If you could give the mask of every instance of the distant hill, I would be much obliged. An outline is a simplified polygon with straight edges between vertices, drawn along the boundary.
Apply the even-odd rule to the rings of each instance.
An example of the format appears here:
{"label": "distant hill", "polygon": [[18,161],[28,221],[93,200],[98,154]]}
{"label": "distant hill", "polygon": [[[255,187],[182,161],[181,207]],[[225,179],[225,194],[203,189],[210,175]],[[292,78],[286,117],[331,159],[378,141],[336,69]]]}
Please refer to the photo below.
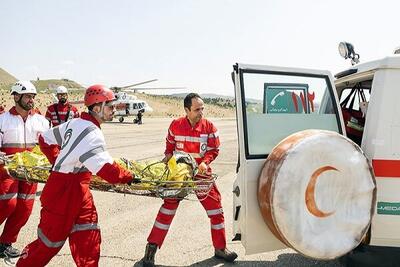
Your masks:
{"label": "distant hill", "polygon": [[[145,115],[151,117],[177,117],[181,116],[185,114],[183,106],[183,98],[186,94],[185,93],[182,97],[176,96],[158,95],[154,95],[142,93],[136,93],[135,95],[140,99],[145,100],[154,110],[153,112]],[[206,117],[235,117],[235,110],[233,105],[226,104],[222,101],[216,101],[214,102],[204,99],[205,103]]]}
{"label": "distant hill", "polygon": [[216,98],[228,100],[232,100],[236,99],[232,96],[230,96],[215,94],[201,94],[199,95],[203,98],[211,98],[209,99]]}
{"label": "distant hill", "polygon": [[[235,106],[235,98],[231,96],[227,96],[214,94],[200,94],[201,98],[203,99],[205,104],[208,104],[226,109],[233,109]],[[182,99],[189,93],[178,93],[180,94],[162,95],[158,95],[158,97],[160,97],[168,99]]]}
{"label": "distant hill", "polygon": [[40,80],[32,81],[32,82],[39,91],[43,91],[48,89],[51,88],[55,88],[58,86],[64,86],[68,88],[83,89],[85,88],[78,83],[74,81],[67,79],[50,79],[48,80]]}
{"label": "distant hill", "polygon": [[[212,99],[217,98],[229,100],[234,100],[234,98],[233,96],[229,96],[214,94],[200,94],[200,95],[203,99],[207,98],[208,99]],[[183,98],[189,93],[181,93],[177,94],[171,94],[170,96],[179,98]]]}
{"label": "distant hill", "polygon": [[[222,95],[214,94],[200,94],[200,95],[204,101],[205,104],[208,104],[220,107],[224,109],[234,109],[236,105],[235,97]],[[246,101],[247,104],[251,104],[258,105],[262,104],[262,100],[257,99],[247,98]],[[166,97],[182,99],[189,93],[180,93],[178,94],[172,94],[169,96]]]}
{"label": "distant hill", "polygon": [[4,69],[0,68],[0,89],[4,89],[8,87],[11,84],[17,81],[17,78],[16,78],[12,75],[6,71]]}
{"label": "distant hill", "polygon": [[[146,113],[144,117],[165,117],[176,118],[185,114],[183,106],[183,97],[188,94],[164,95],[154,95],[142,93],[134,93],[138,98],[146,101],[155,110],[151,113]],[[43,115],[46,111],[46,108],[53,103],[52,92],[49,88],[54,88],[57,86],[62,85],[69,88],[85,89],[78,83],[68,79],[50,79],[46,80],[36,80],[30,81],[35,85],[38,90],[38,94],[35,100],[35,106],[40,110]],[[235,116],[234,101],[233,97],[222,96],[214,94],[206,94],[201,95],[205,102],[206,114],[207,117],[226,117],[231,118]],[[17,79],[0,68],[0,105],[8,109],[15,104],[9,93],[10,87]],[[71,90],[69,94],[70,101],[83,100],[84,90]],[[79,111],[81,112],[87,109],[82,105],[77,105]],[[9,81],[6,85],[4,81]]]}
{"label": "distant hill", "polygon": [[[50,88],[54,88],[58,86],[62,85],[68,88],[70,88],[85,89],[80,84],[74,81],[67,79],[50,79],[46,80],[34,80],[30,81],[35,85],[39,92],[42,92]],[[10,86],[18,80],[18,79],[6,71],[4,69],[0,68],[0,90],[6,90],[6,91],[10,90]]]}

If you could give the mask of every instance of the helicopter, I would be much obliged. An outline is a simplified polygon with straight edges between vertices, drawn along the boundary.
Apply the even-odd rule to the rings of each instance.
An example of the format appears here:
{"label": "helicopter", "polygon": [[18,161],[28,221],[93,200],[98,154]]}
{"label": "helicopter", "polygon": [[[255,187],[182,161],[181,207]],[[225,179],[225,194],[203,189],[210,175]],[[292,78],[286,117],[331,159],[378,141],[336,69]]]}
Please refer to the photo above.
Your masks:
{"label": "helicopter", "polygon": [[134,119],[134,123],[137,123],[142,120],[138,118],[142,115],[137,115],[140,113],[144,114],[143,113],[147,112],[148,113],[153,111],[153,108],[152,108],[148,105],[146,101],[138,99],[136,96],[130,95],[129,95],[125,92],[118,92],[117,94],[116,92],[115,108],[114,117],[118,118],[119,122],[123,122],[125,117],[132,116],[136,116],[136,119]]}
{"label": "helicopter", "polygon": [[187,87],[142,87],[140,88],[135,86],[141,85],[152,82],[157,81],[157,79],[154,79],[126,86],[120,87],[112,87],[109,89],[113,90],[116,96],[115,105],[116,110],[114,116],[122,123],[125,119],[125,117],[132,116],[137,116],[133,121],[134,123],[141,124],[142,122],[142,117],[145,112],[149,113],[153,111],[153,109],[146,101],[139,99],[134,95],[127,94],[129,93],[135,93],[139,91],[154,90],[184,89]]}
{"label": "helicopter", "polygon": [[111,87],[110,89],[114,91],[116,98],[114,102],[116,111],[115,110],[114,116],[122,123],[125,119],[125,117],[132,116],[136,116],[133,122],[136,123],[141,123],[141,118],[144,112],[148,112],[148,113],[154,110],[148,105],[146,101],[138,99],[135,95],[129,95],[128,92],[136,92],[137,89],[132,89],[133,87],[147,83],[149,83],[158,80],[156,79],[151,80],[145,81],[127,86],[119,87]]}
{"label": "helicopter", "polygon": [[[148,113],[154,110],[148,105],[146,101],[138,99],[135,95],[129,95],[128,93],[123,91],[118,91],[120,92],[115,93],[116,100],[114,102],[115,108],[114,117],[118,119],[120,123],[124,122],[124,118],[130,116],[136,116],[133,122],[137,123],[141,122],[141,116],[146,112]],[[81,105],[85,104],[83,100],[76,100],[74,101],[67,101],[71,104],[76,105]],[[52,93],[52,100],[53,104],[58,103],[58,99],[56,93]],[[70,90],[75,88],[67,88]]]}
{"label": "helicopter", "polygon": [[[138,124],[142,124],[142,117],[145,112],[149,113],[153,111],[153,109],[146,101],[139,99],[134,95],[130,95],[129,93],[137,93],[138,91],[155,90],[185,89],[187,87],[143,87],[139,88],[135,86],[157,81],[157,79],[153,79],[121,87],[114,86],[109,88],[115,93],[116,99],[114,102],[115,107],[114,118],[117,118],[120,123],[124,122],[125,118],[131,116],[135,116],[133,122]],[[81,88],[68,88],[69,91],[81,91],[87,88],[83,87]],[[83,104],[83,100],[77,100],[75,101],[68,101],[72,104]],[[52,93],[53,99],[53,103],[57,103],[58,99],[55,93]],[[56,85],[51,85],[48,89],[55,90]]]}

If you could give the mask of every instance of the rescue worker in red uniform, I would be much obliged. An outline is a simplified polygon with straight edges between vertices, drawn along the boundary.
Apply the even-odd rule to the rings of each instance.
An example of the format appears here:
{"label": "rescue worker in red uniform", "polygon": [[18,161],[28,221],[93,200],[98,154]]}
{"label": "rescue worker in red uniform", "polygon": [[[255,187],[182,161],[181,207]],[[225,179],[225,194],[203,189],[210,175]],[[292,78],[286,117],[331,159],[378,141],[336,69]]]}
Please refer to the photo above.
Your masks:
{"label": "rescue worker in red uniform", "polygon": [[[34,113],[34,100],[37,92],[35,87],[30,81],[19,81],[14,84],[11,89],[15,104],[10,110],[0,115],[0,151],[8,155],[32,149],[38,141],[39,134],[49,129],[48,121],[41,115]],[[4,168],[3,162],[1,162],[0,169],[0,225],[4,224],[3,232],[0,237],[0,257],[7,257],[11,258],[20,256],[20,251],[12,246],[16,241],[21,228],[26,224],[32,211],[37,187],[37,183],[30,183],[13,179]]]}
{"label": "rescue worker in red uniform", "polygon": [[81,267],[98,266],[101,238],[98,223],[98,217],[89,185],[93,173],[111,183],[130,183],[134,178],[133,174],[125,170],[115,163],[107,151],[104,137],[100,127],[103,122],[112,120],[114,111],[114,92],[102,85],[93,85],[86,90],[84,102],[90,112],[83,112],[81,117],[64,123],[45,132],[39,138],[40,147],[53,165],[52,171],[41,195],[41,216],[37,231],[37,239],[25,247],[23,253],[16,266],[27,266],[31,267],[44,266],[53,258],[62,247],[68,237],[72,256],[77,266]]}
{"label": "rescue worker in red uniform", "polygon": [[79,113],[77,108],[68,102],[68,89],[63,86],[58,86],[56,89],[57,99],[58,97],[58,103],[48,106],[45,116],[48,121],[49,121],[51,126],[54,127],[69,120],[73,118],[79,118]]}
{"label": "rescue worker in red uniform", "polygon": [[[164,162],[167,162],[172,156],[174,151],[182,151],[188,153],[194,157],[198,165],[199,173],[204,174],[211,173],[210,163],[218,156],[220,143],[217,129],[210,121],[203,118],[204,103],[198,94],[190,93],[184,98],[184,108],[187,115],[171,122],[166,139],[166,146]],[[215,249],[215,257],[223,259],[228,262],[232,262],[237,258],[237,254],[226,249],[226,240],[224,218],[221,202],[221,196],[215,183],[206,198],[198,196],[198,198],[210,219],[211,227],[211,234],[213,245]],[[160,248],[166,236],[179,204],[179,200],[175,199],[164,199],[164,202],[159,211],[152,229],[147,239],[148,243],[146,247],[145,255],[143,259],[143,266],[154,266],[154,259],[157,248]]]}

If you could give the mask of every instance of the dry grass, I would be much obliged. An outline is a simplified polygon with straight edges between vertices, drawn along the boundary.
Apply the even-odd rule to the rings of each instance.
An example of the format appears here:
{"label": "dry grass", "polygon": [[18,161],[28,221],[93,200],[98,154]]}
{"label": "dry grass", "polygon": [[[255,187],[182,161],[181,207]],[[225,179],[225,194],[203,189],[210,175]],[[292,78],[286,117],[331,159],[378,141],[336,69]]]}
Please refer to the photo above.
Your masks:
{"label": "dry grass", "polygon": [[[135,95],[140,99],[144,100],[152,107],[154,111],[146,116],[153,117],[178,117],[184,115],[183,99],[179,98],[173,98],[166,96],[156,96],[145,94],[140,93]],[[205,104],[205,111],[207,117],[235,117],[235,108],[222,108],[218,106],[214,105]]]}
{"label": "dry grass", "polygon": [[[147,117],[172,117],[170,118],[178,117],[184,115],[183,103],[183,99],[177,98],[172,98],[165,96],[157,96],[140,93],[135,95],[140,99],[145,101],[152,107],[154,111],[145,115]],[[206,117],[235,117],[235,110],[232,108],[223,108],[215,105],[205,104],[205,113]],[[53,98],[51,93],[39,93],[36,98],[35,105],[41,112],[44,115],[46,110],[49,105],[53,104]],[[9,91],[4,91],[0,91],[0,105],[5,106],[7,110],[14,105],[13,98],[9,95]],[[70,96],[70,100],[83,100],[83,94],[80,92],[71,92]],[[76,105],[80,112],[85,111],[85,107],[82,105]]]}
{"label": "dry grass", "polygon": [[[53,95],[54,91],[49,89],[57,85],[62,85],[69,88],[83,89],[81,90],[70,90],[69,98],[71,101],[78,100],[83,100],[84,87],[73,81],[66,79],[53,79],[49,80],[42,80],[32,81],[39,93],[36,98],[36,107],[44,114],[49,105],[53,104],[54,99]],[[184,115],[183,100],[182,98],[163,96],[158,96],[141,93],[134,94],[140,99],[145,101],[155,110],[151,113],[146,113],[145,117],[178,117]],[[9,94],[12,83],[15,82],[14,77],[2,69],[0,67],[0,104],[7,110],[14,105],[13,99]],[[205,113],[206,117],[235,117],[235,109],[231,107],[224,107],[212,104],[205,104]],[[86,108],[82,105],[76,105],[81,113]]]}

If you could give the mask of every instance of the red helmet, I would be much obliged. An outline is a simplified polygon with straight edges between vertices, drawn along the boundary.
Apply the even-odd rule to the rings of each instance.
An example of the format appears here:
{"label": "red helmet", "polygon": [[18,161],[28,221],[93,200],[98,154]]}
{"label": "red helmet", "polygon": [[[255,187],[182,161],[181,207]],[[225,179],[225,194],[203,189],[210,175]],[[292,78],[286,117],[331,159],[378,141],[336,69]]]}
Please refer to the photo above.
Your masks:
{"label": "red helmet", "polygon": [[93,85],[88,88],[87,88],[84,99],[84,105],[88,107],[94,104],[108,101],[112,101],[116,99],[113,91],[105,86],[103,85]]}

